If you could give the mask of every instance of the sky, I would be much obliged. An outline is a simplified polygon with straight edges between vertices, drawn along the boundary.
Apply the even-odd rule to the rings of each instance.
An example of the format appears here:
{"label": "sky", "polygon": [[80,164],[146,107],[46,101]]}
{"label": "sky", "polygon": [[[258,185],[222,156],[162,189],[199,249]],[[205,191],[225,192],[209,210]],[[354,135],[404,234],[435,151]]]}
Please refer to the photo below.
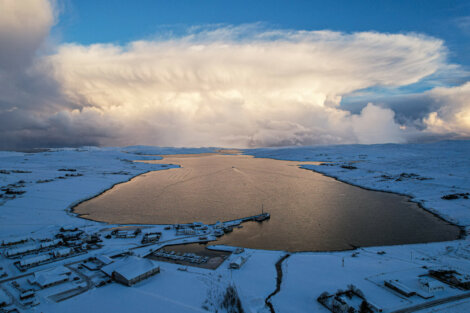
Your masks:
{"label": "sky", "polygon": [[0,0],[0,149],[19,149],[89,145],[110,146],[133,145],[251,147],[291,145],[401,143],[470,138],[470,3],[464,1],[189,1]]}

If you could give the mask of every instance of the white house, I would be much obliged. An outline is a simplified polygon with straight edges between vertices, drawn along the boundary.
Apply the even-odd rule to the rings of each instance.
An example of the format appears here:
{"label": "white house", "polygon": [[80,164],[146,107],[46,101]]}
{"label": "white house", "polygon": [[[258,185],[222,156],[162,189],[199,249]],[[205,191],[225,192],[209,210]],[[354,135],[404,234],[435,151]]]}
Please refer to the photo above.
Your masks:
{"label": "white house", "polygon": [[232,269],[237,269],[241,268],[242,265],[246,262],[246,258],[242,256],[238,256],[238,257],[234,259],[234,260],[230,262],[229,267]]}
{"label": "white house", "polygon": [[47,288],[68,281],[71,274],[71,270],[63,266],[58,266],[58,267],[51,269],[35,272],[32,278],[28,279],[31,284],[35,284],[43,288]]}
{"label": "white house", "polygon": [[445,287],[442,283],[433,279],[420,278],[419,281],[420,284],[422,289],[429,293],[433,293],[441,291],[444,291]]}

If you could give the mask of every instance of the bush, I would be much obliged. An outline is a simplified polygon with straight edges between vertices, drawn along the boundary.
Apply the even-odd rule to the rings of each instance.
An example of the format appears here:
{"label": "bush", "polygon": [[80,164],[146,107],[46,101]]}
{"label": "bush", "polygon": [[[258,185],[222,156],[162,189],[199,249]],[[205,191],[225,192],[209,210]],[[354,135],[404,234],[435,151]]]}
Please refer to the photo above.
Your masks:
{"label": "bush", "polygon": [[226,309],[228,313],[244,313],[244,311],[242,307],[241,302],[239,298],[238,293],[234,285],[229,285],[226,290],[222,303],[222,308]]}

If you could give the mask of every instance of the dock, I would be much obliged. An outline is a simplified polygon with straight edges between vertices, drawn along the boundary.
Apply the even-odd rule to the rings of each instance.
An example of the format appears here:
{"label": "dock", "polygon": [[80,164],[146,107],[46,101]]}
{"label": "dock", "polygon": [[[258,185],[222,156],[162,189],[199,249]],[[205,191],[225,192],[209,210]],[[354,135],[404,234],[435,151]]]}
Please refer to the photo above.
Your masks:
{"label": "dock", "polygon": [[231,220],[223,222],[224,225],[227,226],[236,226],[244,222],[253,221],[261,222],[270,218],[270,214],[266,212],[260,214],[242,218]]}

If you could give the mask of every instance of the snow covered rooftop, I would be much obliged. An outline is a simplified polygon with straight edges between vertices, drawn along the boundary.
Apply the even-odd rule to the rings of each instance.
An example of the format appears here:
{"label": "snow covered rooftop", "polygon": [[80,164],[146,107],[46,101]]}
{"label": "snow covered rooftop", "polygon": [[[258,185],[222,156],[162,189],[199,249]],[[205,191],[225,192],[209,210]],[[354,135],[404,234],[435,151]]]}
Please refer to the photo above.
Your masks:
{"label": "snow covered rooftop", "polygon": [[68,280],[68,275],[72,274],[71,273],[71,270],[63,266],[58,266],[58,267],[51,269],[41,271],[34,273],[34,280],[30,281],[36,283],[43,288],[52,285],[56,284],[60,282]]}
{"label": "snow covered rooftop", "polygon": [[9,257],[30,252],[37,250],[38,250],[38,247],[35,245],[29,245],[25,246],[14,248],[9,249],[5,251],[5,255]]}
{"label": "snow covered rooftop", "polygon": [[28,258],[23,259],[20,261],[20,265],[22,266],[26,266],[37,263],[43,262],[48,260],[52,258],[51,257],[49,254],[41,254],[43,255],[39,255]]}
{"label": "snow covered rooftop", "polygon": [[130,281],[140,276],[159,268],[158,264],[148,259],[139,258],[134,256],[129,256],[124,258],[109,265],[103,267],[101,270],[107,274],[107,275],[112,276],[113,272],[116,272],[129,281]]}
{"label": "snow covered rooftop", "polygon": [[105,265],[108,265],[114,262],[114,260],[113,260],[107,256],[105,255],[98,255],[97,254],[96,259]]}
{"label": "snow covered rooftop", "polygon": [[12,237],[6,238],[2,240],[1,245],[10,245],[19,243],[28,241],[30,238],[27,236],[23,236],[19,237]]}

